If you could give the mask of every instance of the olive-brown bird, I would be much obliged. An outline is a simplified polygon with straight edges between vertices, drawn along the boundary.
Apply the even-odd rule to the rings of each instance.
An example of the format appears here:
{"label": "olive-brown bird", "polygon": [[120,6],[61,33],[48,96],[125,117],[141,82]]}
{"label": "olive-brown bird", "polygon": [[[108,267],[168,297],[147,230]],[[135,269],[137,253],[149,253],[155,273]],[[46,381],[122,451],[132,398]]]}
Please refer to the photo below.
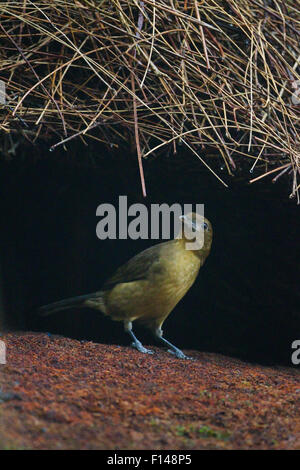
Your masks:
{"label": "olive-brown bird", "polygon": [[43,317],[60,310],[64,310],[75,306],[92,308],[100,311],[109,316],[114,320],[123,322],[125,330],[130,334],[133,340],[132,345],[142,353],[152,353],[152,351],[145,348],[132,332],[132,322],[136,320],[148,327],[160,341],[169,347],[171,352],[179,358],[187,358],[182,351],[168,341],[163,337],[162,326],[167,317],[193,284],[210,251],[213,233],[211,223],[204,217],[196,213],[180,216],[182,223],[182,235],[172,240],[155,245],[139,253],[118,269],[112,277],[103,285],[101,291],[60,301],[41,307],[38,311]]}

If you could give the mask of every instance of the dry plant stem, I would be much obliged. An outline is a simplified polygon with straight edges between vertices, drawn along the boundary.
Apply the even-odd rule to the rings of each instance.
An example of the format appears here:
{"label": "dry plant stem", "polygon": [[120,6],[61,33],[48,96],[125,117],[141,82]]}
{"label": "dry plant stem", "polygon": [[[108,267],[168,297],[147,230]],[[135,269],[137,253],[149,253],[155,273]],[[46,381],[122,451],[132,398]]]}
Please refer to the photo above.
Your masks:
{"label": "dry plant stem", "polygon": [[290,164],[286,164],[279,167],[269,171],[249,181],[251,183],[255,182],[269,175],[282,169],[283,168],[287,168],[289,169],[291,165]]}
{"label": "dry plant stem", "polygon": [[[135,139],[137,151],[139,169],[141,182],[142,190],[143,197],[146,197],[146,189],[144,175],[142,159],[142,155],[140,143],[138,121],[137,106],[135,88],[135,83],[134,68],[131,72],[131,83],[133,99],[133,113],[134,119]],[[140,32],[142,29],[144,21],[144,1],[139,1],[140,9],[138,17],[138,23],[136,36],[139,40],[140,37]],[[137,50],[135,46],[134,56],[136,57]]]}
{"label": "dry plant stem", "polygon": [[[138,124],[137,108],[136,99],[134,95],[133,100],[134,124],[135,124],[135,138],[137,151],[140,176],[143,196],[146,197],[146,188],[145,184],[143,168],[142,161],[142,155],[140,145],[139,133]],[[135,95],[135,81],[134,76],[132,71],[131,76],[132,90]]]}

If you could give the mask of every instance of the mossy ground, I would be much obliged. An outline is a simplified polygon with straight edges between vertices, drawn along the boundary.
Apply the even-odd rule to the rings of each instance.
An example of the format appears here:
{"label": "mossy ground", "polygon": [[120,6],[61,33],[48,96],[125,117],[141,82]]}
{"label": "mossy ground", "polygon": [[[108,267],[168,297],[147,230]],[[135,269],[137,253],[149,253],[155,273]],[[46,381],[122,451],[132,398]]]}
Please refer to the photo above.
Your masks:
{"label": "mossy ground", "polygon": [[0,404],[0,448],[5,449],[300,449],[300,443],[300,369],[276,366],[269,367],[244,362],[217,354],[194,351],[186,351],[188,355],[194,357],[194,361],[178,360],[163,349],[154,347],[155,355],[144,355],[130,348],[86,342],[41,333],[9,333],[2,337],[7,346],[7,364],[0,366],[0,389],[5,397]]}

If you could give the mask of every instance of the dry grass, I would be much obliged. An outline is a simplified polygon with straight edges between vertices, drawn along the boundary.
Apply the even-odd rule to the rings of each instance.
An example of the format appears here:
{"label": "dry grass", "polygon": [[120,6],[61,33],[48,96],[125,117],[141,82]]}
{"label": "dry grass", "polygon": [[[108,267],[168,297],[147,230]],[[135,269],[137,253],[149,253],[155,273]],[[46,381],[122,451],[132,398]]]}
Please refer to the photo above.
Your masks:
{"label": "dry grass", "polygon": [[[300,71],[300,13],[294,0],[208,0],[204,2],[195,0],[129,0],[38,1],[25,0],[17,2],[0,1],[0,77],[6,84],[7,101],[1,112],[1,130],[13,143],[21,134],[28,140],[51,139],[52,149],[75,138],[87,141],[92,138],[112,146],[129,145],[137,150],[144,195],[146,191],[143,175],[142,159],[171,149],[175,153],[179,144],[186,146],[224,185],[222,169],[230,175],[239,170],[253,172],[255,166],[259,174],[252,182],[273,173],[273,182],[283,174],[291,174],[291,197],[296,196],[299,203],[299,176],[300,172],[299,141]],[[6,147],[4,153],[12,152]]]}

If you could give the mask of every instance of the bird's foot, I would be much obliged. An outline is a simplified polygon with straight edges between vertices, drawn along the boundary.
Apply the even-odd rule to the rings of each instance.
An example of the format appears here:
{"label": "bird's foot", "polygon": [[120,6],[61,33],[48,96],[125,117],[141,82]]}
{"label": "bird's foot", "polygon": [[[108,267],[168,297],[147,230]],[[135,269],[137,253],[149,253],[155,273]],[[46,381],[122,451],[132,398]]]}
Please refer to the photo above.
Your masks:
{"label": "bird's foot", "polygon": [[153,354],[153,351],[144,347],[140,342],[133,342],[132,341],[131,346],[135,348],[139,351],[143,353],[152,354]]}
{"label": "bird's foot", "polygon": [[176,356],[177,358],[182,359],[191,360],[195,360],[191,357],[189,357],[184,354],[181,350],[177,349],[176,351],[169,349],[168,348],[168,352]]}

